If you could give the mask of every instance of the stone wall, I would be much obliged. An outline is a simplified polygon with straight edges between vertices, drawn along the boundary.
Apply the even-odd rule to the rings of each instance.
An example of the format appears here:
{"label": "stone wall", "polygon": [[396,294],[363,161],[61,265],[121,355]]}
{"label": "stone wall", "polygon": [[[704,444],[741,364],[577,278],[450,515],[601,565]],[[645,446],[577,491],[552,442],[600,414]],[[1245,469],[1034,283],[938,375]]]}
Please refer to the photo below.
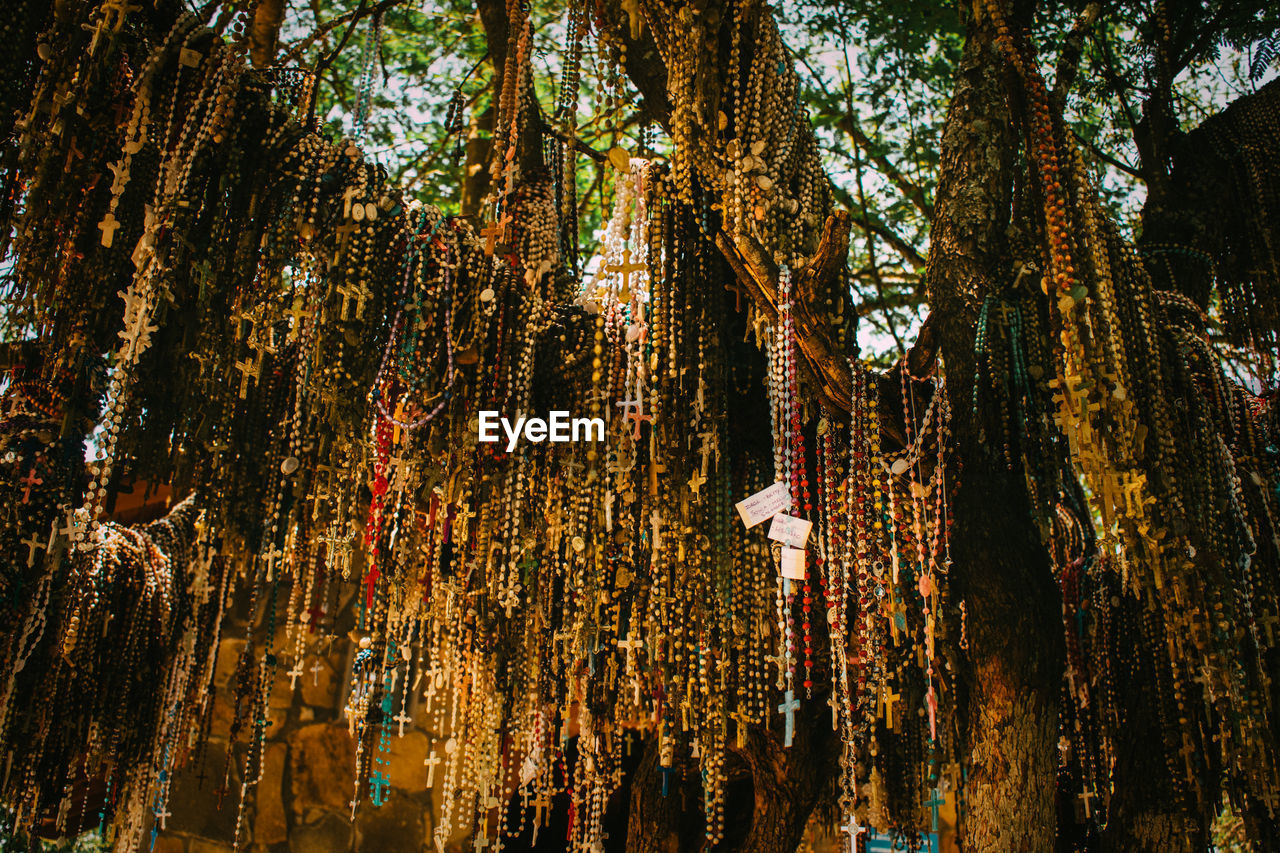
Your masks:
{"label": "stone wall", "polygon": [[[427,789],[427,759],[434,736],[408,724],[402,737],[391,731],[389,773],[393,789],[382,807],[375,807],[364,794],[353,822],[350,803],[354,794],[355,746],[342,713],[354,644],[347,637],[323,638],[315,634],[294,689],[287,674],[294,661],[287,653],[282,659],[270,701],[269,725],[262,777],[245,804],[239,850],[257,853],[411,853],[435,849],[430,837],[435,824],[433,792]],[[217,692],[208,750],[202,766],[190,767],[175,778],[168,806],[170,814],[155,843],[154,853],[230,853],[235,832],[246,746],[243,732],[228,765],[228,736],[234,711],[233,673],[245,643],[246,619],[233,618],[224,626],[215,685]],[[283,628],[274,646],[279,650],[284,644]]]}

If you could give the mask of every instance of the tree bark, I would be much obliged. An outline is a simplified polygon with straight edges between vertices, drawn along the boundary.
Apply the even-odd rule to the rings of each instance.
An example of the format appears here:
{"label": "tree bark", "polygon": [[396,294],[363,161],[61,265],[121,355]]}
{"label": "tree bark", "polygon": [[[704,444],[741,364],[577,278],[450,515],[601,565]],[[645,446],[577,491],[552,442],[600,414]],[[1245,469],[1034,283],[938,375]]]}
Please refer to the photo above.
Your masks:
{"label": "tree bark", "polygon": [[626,849],[629,853],[678,853],[681,849],[682,793],[679,785],[669,789],[667,797],[662,795],[659,766],[659,751],[657,738],[646,738],[645,754],[636,770],[631,786]]}
{"label": "tree bark", "polygon": [[952,579],[955,598],[965,603],[968,616],[968,671],[963,673],[962,728],[967,738],[967,784],[961,830],[964,849],[974,851],[1047,851],[1053,849],[1057,821],[1055,748],[1063,654],[1058,598],[1047,555],[1032,522],[1021,473],[1010,472],[982,443],[983,423],[998,421],[994,413],[973,411],[974,346],[978,312],[985,296],[1013,267],[1005,253],[1016,142],[1002,60],[994,43],[995,30],[990,20],[971,20],[944,131],[927,274],[928,301],[939,324],[961,472],[953,502]]}
{"label": "tree bark", "polygon": [[[816,698],[804,705],[803,717],[797,721],[795,740],[790,748],[784,748],[775,734],[753,729],[747,740],[747,746],[739,753],[750,769],[753,788],[754,812],[750,828],[740,846],[730,848],[747,853],[788,853],[798,848],[808,820],[825,793],[834,791],[834,781],[839,753],[838,739],[830,727],[830,717],[825,704]],[[725,817],[732,822],[735,816],[728,811]]]}
{"label": "tree bark", "polygon": [[268,67],[275,59],[280,29],[284,19],[285,5],[284,0],[262,0],[255,13],[250,34],[250,56],[254,68],[261,69]]}
{"label": "tree bark", "polygon": [[[809,817],[817,805],[833,791],[839,748],[825,703],[817,696],[797,718],[793,745],[783,748],[776,733],[752,726],[743,747],[730,746],[731,753],[725,769],[728,779],[725,795],[725,838],[713,848],[720,853],[789,853],[799,847]],[[673,777],[667,796],[663,797],[656,738],[648,738],[645,754],[632,780],[626,853],[677,853],[708,848],[696,765],[687,761],[679,770],[688,783],[682,785]]]}

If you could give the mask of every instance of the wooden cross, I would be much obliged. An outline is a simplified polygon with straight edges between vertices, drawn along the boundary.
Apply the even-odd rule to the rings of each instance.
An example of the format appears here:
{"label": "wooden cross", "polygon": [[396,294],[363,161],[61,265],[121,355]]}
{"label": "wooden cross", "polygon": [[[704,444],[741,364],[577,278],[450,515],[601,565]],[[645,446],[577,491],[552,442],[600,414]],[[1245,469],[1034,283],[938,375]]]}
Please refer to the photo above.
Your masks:
{"label": "wooden cross", "polygon": [[943,774],[947,777],[950,788],[950,790],[959,791],[962,778],[962,773],[961,766],[956,762],[950,762],[943,767]]}
{"label": "wooden cross", "polygon": [[93,34],[90,44],[90,57],[95,54],[100,39],[104,30],[105,20],[99,20],[98,24],[88,23],[84,23],[80,25],[81,29],[85,31]]}
{"label": "wooden cross", "polygon": [[1267,635],[1267,645],[1272,648],[1275,645],[1274,636],[1274,630],[1279,621],[1275,613],[1267,613],[1256,619],[1257,623],[1263,627]]}
{"label": "wooden cross", "polygon": [[48,547],[44,542],[36,538],[34,534],[25,539],[20,542],[28,547],[27,568],[33,568],[35,560],[35,551],[40,550],[48,551]]}
{"label": "wooden cross", "polygon": [[631,279],[632,274],[646,269],[646,264],[631,262],[632,253],[630,249],[625,249],[622,254],[623,261],[619,264],[612,264],[605,267],[607,272],[620,274],[623,282],[621,293],[623,301],[628,301],[632,290]]}
{"label": "wooden cross", "polygon": [[895,730],[895,724],[893,711],[894,705],[900,701],[901,697],[899,693],[893,692],[892,688],[886,686],[882,698],[882,704],[884,708],[886,724],[890,730]]}
{"label": "wooden cross", "polygon": [[534,834],[535,844],[536,844],[537,828],[544,824],[544,813],[549,810],[551,803],[544,791],[540,791],[533,801],[535,809]]}
{"label": "wooden cross", "polygon": [[234,316],[236,339],[238,341],[247,337],[250,339],[255,339],[254,330],[258,324],[258,319],[248,312],[242,311]]}
{"label": "wooden cross", "polygon": [[799,700],[795,698],[793,690],[789,689],[784,694],[784,700],[778,707],[778,711],[784,714],[786,718],[785,722],[784,747],[791,747],[794,735],[794,713],[800,706]]}
{"label": "wooden cross", "polygon": [[514,144],[508,148],[507,155],[509,161],[506,169],[501,173],[504,177],[504,188],[506,195],[513,193],[520,178],[521,172],[518,162],[510,162],[514,153]]}
{"label": "wooden cross", "polygon": [[24,478],[18,481],[25,486],[21,503],[28,504],[30,499],[30,495],[33,487],[43,484],[44,480],[36,475],[36,470],[33,466]]}
{"label": "wooden cross", "polygon": [[481,229],[481,234],[485,239],[485,254],[490,257],[494,254],[501,229],[499,227],[496,222],[490,221]]}
{"label": "wooden cross", "polygon": [[1091,818],[1093,814],[1091,802],[1096,796],[1095,792],[1085,788],[1077,798],[1083,809],[1085,819]]}
{"label": "wooden cross", "polygon": [[[344,189],[343,196],[343,215],[344,219],[351,217],[353,201],[358,196],[362,194],[363,188],[353,184],[348,186]],[[363,216],[363,203],[361,206]]]}
{"label": "wooden cross", "polygon": [[70,172],[74,159],[83,159],[83,153],[79,151],[76,147],[74,138],[72,139],[69,148],[64,166],[64,172]]}
{"label": "wooden cross", "polygon": [[[393,421],[392,444],[398,446],[401,442],[402,429],[401,425],[409,422],[407,406],[405,397],[401,397],[398,401],[393,416]],[[391,461],[396,468],[398,473],[401,466],[405,464],[404,460],[397,456],[392,456]]]}
{"label": "wooden cross", "polygon": [[742,309],[742,297],[744,293],[743,287],[735,280],[732,280],[724,286],[726,290],[733,293],[735,297],[735,312],[740,312]]}
{"label": "wooden cross", "polygon": [[336,228],[335,232],[338,237],[338,244],[340,249],[347,243],[351,235],[357,230],[357,226],[351,222],[347,222]]}
{"label": "wooden cross", "polygon": [[657,437],[655,432],[651,431],[649,444],[650,448],[649,481],[649,492],[651,497],[657,497],[659,489],[659,475],[665,473],[667,469],[666,465],[661,461],[657,443]]}
{"label": "wooden cross", "polygon": [[695,470],[688,482],[692,495],[700,497],[700,486],[705,483],[707,478],[697,470]]}
{"label": "wooden cross", "polygon": [[296,690],[297,684],[296,685],[297,679],[303,675],[303,671],[301,667],[301,657],[296,661],[294,667],[286,674],[290,677],[291,685],[291,690]]}
{"label": "wooden cross", "polygon": [[497,221],[489,221],[481,231],[481,235],[485,238],[485,255],[492,257],[499,245],[505,242],[507,225],[512,221],[510,213],[504,211]]}
{"label": "wooden cross", "polygon": [[114,233],[122,225],[114,216],[113,212],[108,212],[104,219],[99,223],[98,228],[102,233],[100,241],[100,246],[108,248],[112,247],[114,240]]}
{"label": "wooden cross", "polygon": [[1182,737],[1183,745],[1179,752],[1184,759],[1188,778],[1191,778],[1194,774],[1190,756],[1195,753],[1195,748],[1189,736],[1184,732]]}
{"label": "wooden cross", "polygon": [[129,12],[139,10],[140,6],[130,4],[125,0],[113,0],[101,7],[101,18],[96,26],[92,24],[83,24],[81,28],[94,33],[90,45],[90,56],[94,55],[103,33],[109,30],[112,35],[119,33],[123,26],[124,18]]}

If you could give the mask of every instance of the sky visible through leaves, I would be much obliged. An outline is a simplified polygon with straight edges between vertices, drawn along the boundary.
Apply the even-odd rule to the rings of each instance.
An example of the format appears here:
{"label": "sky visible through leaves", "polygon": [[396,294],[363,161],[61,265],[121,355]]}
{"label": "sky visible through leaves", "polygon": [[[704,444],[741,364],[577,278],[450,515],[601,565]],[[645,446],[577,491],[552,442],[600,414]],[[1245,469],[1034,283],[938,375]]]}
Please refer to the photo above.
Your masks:
{"label": "sky visible through leaves", "polygon": [[[854,226],[848,265],[861,319],[859,341],[865,354],[889,361],[910,344],[925,313],[922,284],[941,128],[963,39],[956,8],[942,4],[906,4],[889,0],[783,0],[778,4],[784,39],[793,52],[806,106],[840,203],[849,210]],[[493,71],[474,5],[463,0],[404,2],[387,9],[376,41],[371,17],[350,22],[361,0],[292,0],[281,35],[280,62],[313,67],[346,39],[320,83],[319,115],[334,138],[353,135],[362,79],[371,81],[364,148],[406,190],[423,201],[456,211],[465,165],[445,125],[449,102],[459,90],[466,105],[465,125],[470,129],[491,104]],[[1120,5],[1095,24],[1096,36],[1087,42],[1076,83],[1067,101],[1067,119],[1088,159],[1095,164],[1105,198],[1123,228],[1134,229],[1145,195],[1138,173],[1132,119],[1149,61],[1136,34],[1143,21]],[[1250,26],[1234,44],[1229,32],[1175,80],[1175,103],[1185,129],[1276,76],[1278,61],[1256,74],[1261,42],[1250,42]],[[593,33],[585,42],[577,107],[577,137],[601,154],[618,145],[636,154],[641,130],[636,94],[607,54],[600,55]],[[543,114],[550,117],[561,78],[567,3],[533,4],[535,88]],[[612,202],[610,166],[579,157],[580,234],[584,258],[592,257]],[[1037,23],[1042,66],[1051,84],[1058,44],[1079,11],[1068,4]],[[670,144],[657,127],[648,129],[651,150],[662,157]]]}

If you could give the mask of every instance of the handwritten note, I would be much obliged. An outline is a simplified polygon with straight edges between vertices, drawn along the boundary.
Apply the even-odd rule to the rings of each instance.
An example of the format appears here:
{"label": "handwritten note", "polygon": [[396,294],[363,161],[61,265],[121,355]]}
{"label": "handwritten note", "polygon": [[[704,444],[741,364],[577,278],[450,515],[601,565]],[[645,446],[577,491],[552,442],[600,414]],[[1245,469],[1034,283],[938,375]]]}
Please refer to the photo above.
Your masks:
{"label": "handwritten note", "polygon": [[804,580],[806,576],[806,550],[798,548],[792,548],[784,546],[781,550],[781,573],[784,578],[792,580]]}
{"label": "handwritten note", "polygon": [[747,529],[791,508],[791,498],[787,484],[782,482],[777,482],[761,491],[756,493],[735,504],[744,524]]}
{"label": "handwritten note", "polygon": [[783,513],[779,513],[773,516],[768,534],[768,538],[782,543],[793,548],[804,549],[812,528],[812,522]]}

